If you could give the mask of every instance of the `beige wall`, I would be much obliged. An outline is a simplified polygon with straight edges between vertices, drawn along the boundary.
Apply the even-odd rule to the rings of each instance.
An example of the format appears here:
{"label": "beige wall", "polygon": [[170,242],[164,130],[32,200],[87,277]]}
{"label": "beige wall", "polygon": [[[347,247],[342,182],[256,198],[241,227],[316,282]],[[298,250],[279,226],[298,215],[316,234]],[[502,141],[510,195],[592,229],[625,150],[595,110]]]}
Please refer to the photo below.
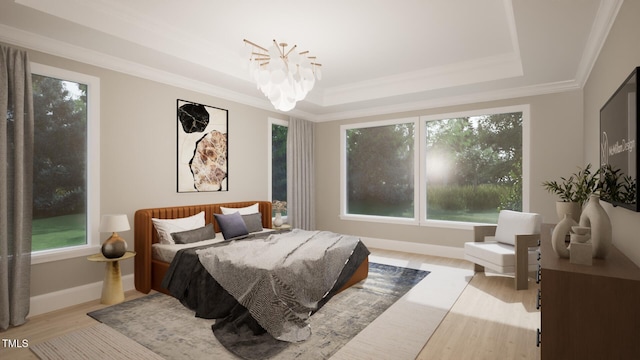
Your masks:
{"label": "beige wall", "polygon": [[544,221],[555,222],[555,198],[544,190],[540,185],[545,180],[556,179],[582,164],[582,91],[569,92],[490,102],[404,113],[320,123],[316,125],[316,170],[317,226],[322,229],[368,237],[432,245],[462,247],[464,242],[471,240],[471,230],[411,225],[404,225],[345,220],[339,219],[340,203],[340,125],[348,124],[423,115],[441,114],[527,104],[530,105],[530,186],[530,203],[529,210],[543,214]]}
{"label": "beige wall", "polygon": [[[267,197],[266,139],[267,117],[285,118],[282,115],[147,80],[36,52],[30,51],[32,61],[97,76],[101,81],[101,213],[127,213],[131,222],[135,209],[158,206],[258,199]],[[540,212],[546,221],[555,222],[554,196],[545,192],[539,183],[566,175],[587,162],[598,163],[598,109],[634,67],[640,65],[640,48],[636,46],[640,33],[635,14],[640,14],[640,2],[626,1],[623,6],[583,92],[577,91],[396,114],[321,123],[316,125],[317,182],[317,228],[362,236],[427,244],[459,247],[471,237],[468,230],[369,223],[339,220],[339,128],[341,124],[525,104],[530,104],[531,124],[530,210]],[[229,191],[220,193],[176,194],[176,109],[176,99],[185,99],[229,110]],[[32,265],[32,296],[102,281],[103,267],[81,258]],[[640,215],[631,211],[607,207],[614,226],[614,243],[640,265],[640,247],[637,235],[640,231]],[[122,263],[124,275],[133,273],[133,260]],[[133,249],[133,231],[121,233]]]}
{"label": "beige wall", "polygon": [[[91,75],[100,78],[101,92],[101,179],[100,202],[101,213],[126,213],[133,228],[133,215],[136,209],[151,207],[262,199],[267,199],[267,117],[284,118],[281,114],[270,112],[171,86],[29,50],[31,61]],[[183,99],[229,110],[229,192],[176,193],[176,99]],[[32,265],[31,295],[35,296],[101,281],[104,275],[104,265],[87,261],[84,257]],[[134,261],[125,261],[121,264],[123,275],[132,274]],[[132,230],[120,233],[127,241],[130,249],[134,248]],[[101,234],[101,241],[109,235]]]}
{"label": "beige wall", "polygon": [[[640,66],[640,47],[637,42],[640,37],[640,23],[637,18],[640,13],[640,1],[625,1],[617,16],[616,20],[600,53],[597,61],[584,88],[585,140],[584,154],[586,161],[595,164],[599,164],[599,110],[635,67]],[[614,244],[636,263],[640,266],[640,213],[633,212],[622,208],[614,208],[606,203],[604,206],[612,221]]]}

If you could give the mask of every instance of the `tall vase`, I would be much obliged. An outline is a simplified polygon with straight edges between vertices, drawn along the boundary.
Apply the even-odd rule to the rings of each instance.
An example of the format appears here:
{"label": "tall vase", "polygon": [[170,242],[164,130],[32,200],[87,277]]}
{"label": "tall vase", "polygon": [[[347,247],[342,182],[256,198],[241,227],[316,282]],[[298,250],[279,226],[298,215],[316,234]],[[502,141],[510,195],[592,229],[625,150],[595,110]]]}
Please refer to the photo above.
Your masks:
{"label": "tall vase", "polygon": [[562,258],[569,258],[570,254],[569,250],[566,245],[566,237],[570,232],[572,227],[579,225],[569,214],[565,214],[563,219],[554,227],[552,234],[552,246],[557,255]]}
{"label": "tall vase", "polygon": [[612,244],[612,227],[610,219],[604,209],[601,205],[599,200],[599,196],[595,195],[591,195],[587,204],[583,210],[580,219],[580,226],[589,227],[591,228],[591,239],[593,246],[593,257],[604,259],[608,253]]}

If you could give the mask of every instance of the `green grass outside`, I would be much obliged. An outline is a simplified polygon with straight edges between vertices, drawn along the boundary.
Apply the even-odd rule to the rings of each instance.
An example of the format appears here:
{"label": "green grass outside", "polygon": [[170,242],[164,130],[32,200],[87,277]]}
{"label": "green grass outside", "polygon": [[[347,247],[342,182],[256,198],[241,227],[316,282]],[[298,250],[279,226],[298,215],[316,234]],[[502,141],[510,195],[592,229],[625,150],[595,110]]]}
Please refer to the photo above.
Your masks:
{"label": "green grass outside", "polygon": [[32,225],[32,251],[38,251],[86,244],[86,214],[75,214],[73,215],[68,215],[38,219],[34,219]]}
{"label": "green grass outside", "polygon": [[441,220],[450,221],[467,222],[480,223],[497,224],[499,214],[498,210],[490,211],[477,211],[472,213],[464,211],[429,210],[428,211],[427,216],[428,220]]}
{"label": "green grass outside", "polygon": [[[427,210],[428,220],[438,220],[464,222],[483,223],[497,224],[499,210],[489,210],[470,212],[466,211],[431,209]],[[386,204],[377,204],[373,202],[357,202],[353,201],[349,203],[348,213],[353,214],[383,216],[407,218],[413,218],[413,204],[393,206]]]}

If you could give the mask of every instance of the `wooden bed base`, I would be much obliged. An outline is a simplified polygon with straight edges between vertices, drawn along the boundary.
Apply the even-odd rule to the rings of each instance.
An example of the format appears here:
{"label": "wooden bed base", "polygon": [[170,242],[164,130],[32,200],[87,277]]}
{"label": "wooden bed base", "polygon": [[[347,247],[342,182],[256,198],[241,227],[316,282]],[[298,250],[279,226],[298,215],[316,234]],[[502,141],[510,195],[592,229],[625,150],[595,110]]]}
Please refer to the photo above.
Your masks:
{"label": "wooden bed base", "polygon": [[[134,225],[135,251],[136,251],[134,275],[135,281],[135,288],[142,293],[149,293],[151,289],[168,294],[167,290],[161,287],[161,283],[170,264],[152,258],[152,244],[160,242],[152,222],[151,218],[170,219],[180,218],[194,215],[205,210],[205,222],[214,224],[215,232],[221,232],[214,218],[214,213],[221,213],[220,207],[237,208],[246,207],[258,203],[260,213],[262,213],[262,226],[267,229],[272,228],[272,203],[268,201],[246,201],[226,203],[142,209],[135,212]],[[359,267],[351,278],[340,290],[341,291],[368,277],[368,258]]]}

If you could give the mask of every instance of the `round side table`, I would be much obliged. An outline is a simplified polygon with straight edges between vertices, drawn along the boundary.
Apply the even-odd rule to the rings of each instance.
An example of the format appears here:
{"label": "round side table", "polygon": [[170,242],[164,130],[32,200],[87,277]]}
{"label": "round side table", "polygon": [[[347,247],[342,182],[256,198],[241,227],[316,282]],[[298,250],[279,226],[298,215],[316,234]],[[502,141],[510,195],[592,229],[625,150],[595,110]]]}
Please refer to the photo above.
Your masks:
{"label": "round side table", "polygon": [[87,259],[94,262],[106,262],[105,273],[102,290],[101,303],[109,305],[116,304],[124,301],[124,294],[119,261],[132,258],[137,254],[133,251],[127,251],[122,257],[116,258],[107,258],[101,253],[88,256]]}

